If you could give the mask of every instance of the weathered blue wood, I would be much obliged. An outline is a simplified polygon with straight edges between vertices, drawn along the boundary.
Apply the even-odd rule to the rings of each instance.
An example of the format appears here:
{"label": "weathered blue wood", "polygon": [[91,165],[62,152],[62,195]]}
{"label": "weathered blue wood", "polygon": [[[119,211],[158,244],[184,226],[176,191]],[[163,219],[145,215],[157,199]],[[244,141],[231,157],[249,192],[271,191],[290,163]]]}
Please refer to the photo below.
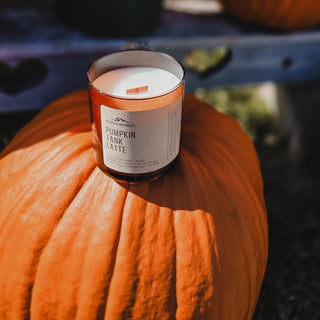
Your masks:
{"label": "weathered blue wood", "polygon": [[[93,60],[112,51],[121,49],[126,43],[134,41],[147,42],[152,49],[168,53],[181,61],[193,49],[199,47],[211,49],[220,45],[226,45],[231,49],[233,57],[230,63],[222,70],[202,80],[187,69],[186,90],[193,90],[199,87],[213,87],[237,85],[267,81],[286,82],[320,78],[320,30],[316,29],[308,31],[295,33],[276,33],[243,25],[222,14],[201,16],[165,11],[162,23],[156,31],[147,36],[134,38],[95,38],[67,28],[55,16],[49,2],[31,1],[26,2],[19,0],[0,3],[0,60],[14,66],[24,58],[39,58],[48,66],[48,74],[45,80],[34,88],[28,89],[12,96],[0,91],[0,112],[27,109],[38,109],[60,96],[75,89],[86,87],[86,69]],[[284,66],[286,60],[292,63]]]}

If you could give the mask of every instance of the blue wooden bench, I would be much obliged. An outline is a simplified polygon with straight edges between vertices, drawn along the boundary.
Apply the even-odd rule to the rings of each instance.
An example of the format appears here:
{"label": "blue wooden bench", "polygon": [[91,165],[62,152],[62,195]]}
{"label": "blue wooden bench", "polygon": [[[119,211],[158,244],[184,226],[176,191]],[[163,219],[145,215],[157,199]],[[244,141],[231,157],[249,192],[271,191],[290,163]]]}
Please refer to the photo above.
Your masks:
{"label": "blue wooden bench", "polygon": [[[25,1],[17,0],[0,3],[0,83],[0,112],[7,112],[18,110],[38,109],[60,96],[77,88],[86,88],[86,69],[93,60],[109,52],[122,49],[128,42],[137,41],[148,44],[150,48],[167,53],[182,61],[192,49],[200,47],[210,50],[221,45],[228,47],[233,57],[224,68],[210,76],[202,78],[187,70],[186,81],[186,89],[190,91],[199,87],[210,88],[272,81],[280,83],[320,78],[320,29],[291,33],[278,33],[245,25],[235,21],[225,14],[195,15],[170,11],[165,11],[161,24],[158,29],[148,36],[132,38],[95,38],[67,28],[56,17],[49,2],[30,0],[27,5]],[[14,73],[17,65],[26,59],[31,59],[39,74],[35,75],[34,86],[25,89],[22,82],[20,88],[15,88],[5,83],[6,75]]]}

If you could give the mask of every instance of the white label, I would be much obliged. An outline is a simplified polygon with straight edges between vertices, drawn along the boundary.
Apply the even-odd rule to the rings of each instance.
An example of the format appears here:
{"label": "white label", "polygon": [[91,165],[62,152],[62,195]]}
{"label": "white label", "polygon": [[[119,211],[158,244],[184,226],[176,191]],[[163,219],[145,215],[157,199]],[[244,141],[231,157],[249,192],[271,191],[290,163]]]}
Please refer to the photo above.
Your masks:
{"label": "white label", "polygon": [[169,164],[179,154],[180,140],[182,101],[182,96],[174,102],[166,106],[156,109],[144,111],[130,111],[120,110],[101,105],[100,109],[101,113],[103,156],[104,164],[109,168],[122,173],[137,174],[148,173],[162,168]]}

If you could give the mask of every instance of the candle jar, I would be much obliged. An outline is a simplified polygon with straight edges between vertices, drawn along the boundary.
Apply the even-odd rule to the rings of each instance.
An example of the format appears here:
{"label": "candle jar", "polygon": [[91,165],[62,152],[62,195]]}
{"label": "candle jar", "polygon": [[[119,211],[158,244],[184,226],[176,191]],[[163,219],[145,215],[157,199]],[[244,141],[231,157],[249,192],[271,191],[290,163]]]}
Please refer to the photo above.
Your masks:
{"label": "candle jar", "polygon": [[143,50],[130,50],[112,53],[97,60],[89,67],[87,75],[95,157],[99,167],[108,174],[117,179],[132,182],[138,182],[147,181],[158,178],[170,169],[179,156],[180,140],[181,116],[185,74],[182,65],[173,58],[163,53]]}

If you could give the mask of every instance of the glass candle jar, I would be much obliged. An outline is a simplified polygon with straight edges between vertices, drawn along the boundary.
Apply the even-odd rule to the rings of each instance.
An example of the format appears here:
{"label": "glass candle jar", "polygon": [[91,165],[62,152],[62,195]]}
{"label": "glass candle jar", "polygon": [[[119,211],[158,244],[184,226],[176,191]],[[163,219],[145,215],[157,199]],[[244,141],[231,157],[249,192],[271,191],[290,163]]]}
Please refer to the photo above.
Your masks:
{"label": "glass candle jar", "polygon": [[179,155],[182,104],[185,74],[182,65],[173,58],[166,54],[158,52],[143,50],[130,50],[112,53],[97,60],[89,67],[87,75],[92,124],[94,149],[97,163],[101,169],[116,179],[132,182],[140,182],[155,179],[167,172]]}

